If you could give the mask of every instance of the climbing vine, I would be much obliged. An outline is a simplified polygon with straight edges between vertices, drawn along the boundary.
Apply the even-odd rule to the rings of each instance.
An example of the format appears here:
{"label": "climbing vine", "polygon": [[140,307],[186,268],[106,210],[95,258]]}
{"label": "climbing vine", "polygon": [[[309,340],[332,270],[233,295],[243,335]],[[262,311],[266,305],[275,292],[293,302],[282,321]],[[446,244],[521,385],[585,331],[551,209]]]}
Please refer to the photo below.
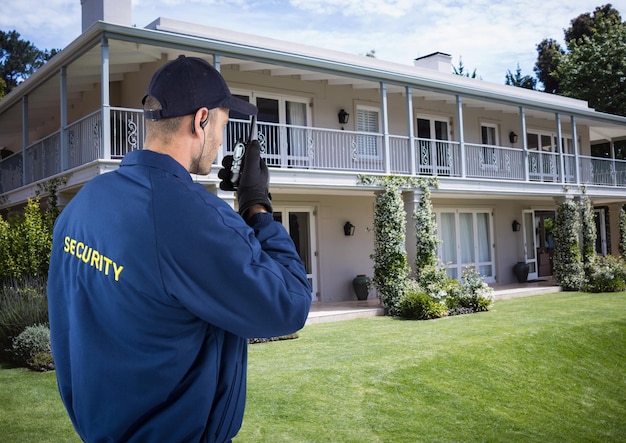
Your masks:
{"label": "climbing vine", "polygon": [[557,206],[555,222],[554,237],[555,242],[554,259],[554,275],[555,279],[564,290],[579,290],[584,283],[584,271],[581,256],[579,241],[580,224],[579,208],[577,204],[571,200],[566,200]]}
{"label": "climbing vine", "polygon": [[425,188],[433,183],[431,179],[421,179],[409,177],[387,176],[360,176],[359,180],[360,184],[381,186],[385,189],[376,195],[373,227],[374,235],[374,251],[371,257],[374,263],[374,269],[373,282],[377,289],[382,304],[391,315],[397,315],[400,301],[406,289],[410,270],[408,264],[405,246],[406,236],[406,213],[401,193],[401,188]]}

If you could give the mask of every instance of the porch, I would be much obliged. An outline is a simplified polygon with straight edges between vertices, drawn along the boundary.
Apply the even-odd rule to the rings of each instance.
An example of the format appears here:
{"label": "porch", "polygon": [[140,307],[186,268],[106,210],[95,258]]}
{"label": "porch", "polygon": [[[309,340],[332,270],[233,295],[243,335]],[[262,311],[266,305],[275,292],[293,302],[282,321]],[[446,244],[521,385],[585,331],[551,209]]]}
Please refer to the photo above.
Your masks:
{"label": "porch", "polygon": [[[353,131],[263,122],[258,123],[258,136],[264,150],[264,156],[269,166],[289,170],[403,175],[412,176],[431,176],[511,182],[525,182],[591,185],[617,188],[626,187],[626,160],[622,160],[467,142],[424,138],[403,135]],[[0,161],[0,194],[37,183],[95,161],[119,161],[129,151],[142,149],[145,131],[142,111],[138,109],[111,107],[96,111],[32,144]],[[227,154],[236,141],[246,137],[250,125],[248,121],[231,119],[225,131],[224,142],[226,149],[221,155]]]}
{"label": "porch", "polygon": [[[351,301],[332,303],[328,303],[314,302],[311,306],[310,312],[306,324],[308,325],[312,324],[372,317],[384,315],[384,310],[380,305],[380,301],[376,298],[360,301]],[[551,279],[542,279],[530,282],[505,285],[499,284],[490,285],[494,290],[495,301],[522,297],[560,292],[561,288]]]}

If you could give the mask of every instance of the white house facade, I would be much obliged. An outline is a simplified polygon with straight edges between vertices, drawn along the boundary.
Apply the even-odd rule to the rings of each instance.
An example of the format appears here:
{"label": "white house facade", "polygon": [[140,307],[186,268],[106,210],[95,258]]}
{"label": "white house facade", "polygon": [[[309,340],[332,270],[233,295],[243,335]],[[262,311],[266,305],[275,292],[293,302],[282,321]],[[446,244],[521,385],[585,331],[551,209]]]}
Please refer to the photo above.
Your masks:
{"label": "white house facade", "polygon": [[[270,170],[275,217],[290,231],[310,275],[314,300],[325,302],[355,299],[350,282],[358,274],[372,274],[373,235],[371,229],[375,195],[381,188],[359,184],[360,175],[394,175],[412,177],[437,177],[440,186],[431,192],[440,243],[438,255],[452,277],[459,277],[463,266],[474,265],[489,283],[514,283],[513,265],[522,260],[530,265],[529,280],[552,275],[552,231],[556,205],[563,200],[588,195],[594,204],[598,231],[597,251],[602,254],[618,254],[618,212],[626,202],[626,118],[597,112],[582,101],[450,74],[450,56],[438,53],[416,60],[411,66],[161,18],[142,29],[131,26],[129,0],[84,0],[83,5],[83,34],[0,101],[0,211],[18,210],[51,179],[63,177],[67,181],[58,188],[60,206],[65,205],[89,179],[117,168],[125,152],[142,148],[144,131],[141,101],[151,76],[160,66],[182,54],[204,58],[220,70],[234,94],[258,105],[259,133]],[[221,159],[249,129],[249,121],[231,113],[223,147],[210,174],[193,178],[236,207],[234,194],[219,190],[217,174]],[[420,197],[416,189],[403,190],[407,215],[407,250],[412,263],[415,251],[411,214]],[[343,233],[346,221],[355,226],[353,236]],[[100,6],[113,3],[115,15]]]}

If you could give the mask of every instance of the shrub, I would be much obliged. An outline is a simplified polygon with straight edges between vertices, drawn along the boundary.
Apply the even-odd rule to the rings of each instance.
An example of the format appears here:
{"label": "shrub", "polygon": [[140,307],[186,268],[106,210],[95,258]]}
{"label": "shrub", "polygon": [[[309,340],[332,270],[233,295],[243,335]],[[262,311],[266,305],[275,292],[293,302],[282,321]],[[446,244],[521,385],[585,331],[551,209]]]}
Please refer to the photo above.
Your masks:
{"label": "shrub", "polygon": [[50,330],[48,326],[43,324],[37,324],[26,328],[17,337],[13,339],[12,350],[12,354],[19,363],[35,369],[42,370],[50,369],[51,363],[53,369],[50,341]]}
{"label": "shrub", "polygon": [[463,268],[462,283],[457,282],[457,286],[450,286],[448,290],[448,296],[445,301],[448,308],[448,315],[456,315],[487,311],[493,302],[493,289],[488,286],[481,275],[471,266]]}
{"label": "shrub", "polygon": [[626,211],[622,205],[619,212],[619,252],[622,258],[626,258]]}
{"label": "shrub", "polygon": [[448,295],[449,287],[453,284],[447,276],[445,268],[439,268],[433,265],[427,265],[420,269],[418,274],[417,281],[421,289],[435,301],[440,302],[444,301]]}
{"label": "shrub", "polygon": [[390,315],[397,315],[397,303],[402,297],[403,283],[408,277],[410,269],[407,260],[407,254],[404,246],[406,234],[405,220],[406,216],[400,190],[401,181],[390,178],[384,182],[385,190],[378,194],[375,201],[374,224],[374,251],[371,257],[374,262],[373,282],[377,290],[382,304]]}
{"label": "shrub", "polygon": [[0,289],[0,350],[5,350],[10,347],[13,339],[27,327],[37,324],[44,324],[48,322],[48,310],[46,286],[46,280],[42,278],[37,279],[31,278],[22,280],[13,280],[5,283]]}
{"label": "shrub", "polygon": [[41,212],[39,199],[31,200],[29,199],[23,213],[9,221],[6,221],[0,217],[0,281],[13,278],[23,278],[27,276],[47,276],[51,247],[52,243],[51,216],[45,215]]}
{"label": "shrub", "polygon": [[469,266],[464,268],[462,276],[462,291],[464,303],[464,306],[473,309],[474,312],[478,312],[487,311],[494,298],[493,293],[493,289],[486,284],[483,277],[477,272],[473,266]]}
{"label": "shrub", "polygon": [[447,308],[444,303],[433,300],[419,285],[416,281],[407,280],[406,287],[398,304],[398,311],[400,316],[408,319],[425,320],[443,317],[447,314]]}
{"label": "shrub", "polygon": [[598,255],[592,262],[584,289],[587,292],[620,292],[626,290],[626,260],[609,255],[604,257]]}
{"label": "shrub", "polygon": [[415,223],[416,249],[415,265],[418,275],[423,268],[429,266],[435,266],[437,263],[437,246],[439,242],[436,232],[436,224],[431,201],[431,195],[429,186],[436,186],[436,183],[423,181],[418,185],[422,192],[420,198],[419,205],[413,213],[413,219]]}
{"label": "shrub", "polygon": [[581,212],[582,238],[582,260],[585,276],[588,277],[592,271],[593,265],[596,255],[595,247],[597,237],[593,206],[589,197],[585,195],[580,202]]}
{"label": "shrub", "polygon": [[582,286],[585,278],[579,243],[580,224],[580,219],[577,205],[572,200],[566,200],[557,206],[554,234],[555,245],[554,256],[554,275],[555,279],[564,290],[569,291],[579,290]]}

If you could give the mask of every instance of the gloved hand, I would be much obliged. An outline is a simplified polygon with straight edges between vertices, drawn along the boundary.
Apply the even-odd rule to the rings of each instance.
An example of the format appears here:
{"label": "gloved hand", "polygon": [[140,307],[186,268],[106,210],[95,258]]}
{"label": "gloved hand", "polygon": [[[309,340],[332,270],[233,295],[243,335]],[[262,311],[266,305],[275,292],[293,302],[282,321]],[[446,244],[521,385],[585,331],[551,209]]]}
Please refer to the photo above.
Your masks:
{"label": "gloved hand", "polygon": [[232,155],[225,156],[222,161],[223,168],[218,173],[218,177],[222,180],[220,183],[220,189],[230,191],[236,190],[239,206],[239,213],[245,220],[247,210],[252,206],[256,204],[262,204],[270,214],[273,210],[271,202],[271,197],[269,193],[269,172],[266,163],[260,156],[260,145],[257,140],[253,140],[246,145],[245,154],[242,161],[239,183],[236,188],[231,181],[231,176],[233,159]]}

